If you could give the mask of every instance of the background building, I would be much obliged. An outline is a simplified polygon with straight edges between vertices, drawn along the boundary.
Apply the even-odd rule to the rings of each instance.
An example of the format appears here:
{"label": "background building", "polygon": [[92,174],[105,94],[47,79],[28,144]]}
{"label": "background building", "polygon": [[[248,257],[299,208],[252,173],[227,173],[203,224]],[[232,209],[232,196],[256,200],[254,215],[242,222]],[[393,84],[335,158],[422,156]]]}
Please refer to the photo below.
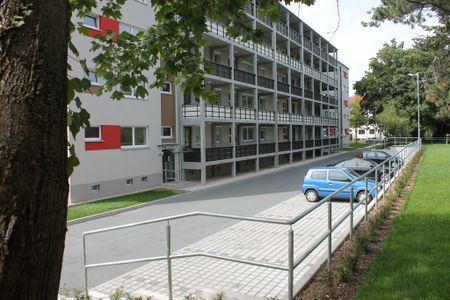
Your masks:
{"label": "background building", "polygon": [[350,112],[349,99],[350,101],[349,92],[349,68],[339,62],[339,86],[340,90],[339,94],[340,98],[340,111],[341,115],[340,119],[341,129],[341,142],[342,146],[348,146],[351,140],[350,137]]}
{"label": "background building", "polygon": [[[274,22],[257,15],[256,0],[246,8],[249,23],[264,32],[262,43],[244,42],[239,39],[229,39],[221,25],[211,20],[207,24],[210,31],[206,36],[210,44],[202,49],[204,55],[214,67],[214,72],[206,77],[206,86],[217,93],[217,102],[213,104],[192,94],[184,94],[170,79],[162,90],[151,90],[147,99],[136,99],[131,92],[121,101],[111,100],[108,94],[98,97],[86,93],[82,95],[83,104],[91,114],[91,128],[86,129],[75,142],[76,150],[81,162],[70,179],[72,203],[146,190],[159,186],[164,182],[187,180],[201,181],[204,185],[210,178],[222,176],[235,176],[240,173],[250,172],[329,154],[338,150],[340,129],[346,126],[339,121],[341,114],[340,106],[348,97],[348,70],[340,72],[336,48],[283,6],[280,21]],[[90,37],[74,34],[73,40],[79,49],[82,56],[92,59],[93,54],[89,52],[90,40],[97,34],[104,34],[108,28],[114,32],[127,31],[132,34],[151,26],[154,22],[151,6],[143,1],[134,0],[125,2],[121,21],[109,19],[95,13],[83,20],[90,32]],[[93,69],[89,77],[94,85],[102,85]],[[80,77],[84,73],[75,67],[73,73]],[[340,85],[346,87],[346,93],[339,93]],[[153,80],[153,71],[148,70],[149,81]]]}

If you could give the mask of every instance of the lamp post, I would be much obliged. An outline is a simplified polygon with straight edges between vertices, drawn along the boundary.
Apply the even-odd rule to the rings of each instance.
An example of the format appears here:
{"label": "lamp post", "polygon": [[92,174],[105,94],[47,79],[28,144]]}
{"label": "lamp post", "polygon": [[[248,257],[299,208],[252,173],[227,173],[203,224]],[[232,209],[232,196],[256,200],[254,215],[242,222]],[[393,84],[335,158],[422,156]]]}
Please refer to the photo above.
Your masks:
{"label": "lamp post", "polygon": [[412,73],[407,74],[410,76],[414,76],[416,77],[416,81],[417,87],[416,86],[417,92],[417,116],[418,132],[417,136],[419,144],[420,144],[420,104],[419,87],[419,72],[418,72],[414,74]]}

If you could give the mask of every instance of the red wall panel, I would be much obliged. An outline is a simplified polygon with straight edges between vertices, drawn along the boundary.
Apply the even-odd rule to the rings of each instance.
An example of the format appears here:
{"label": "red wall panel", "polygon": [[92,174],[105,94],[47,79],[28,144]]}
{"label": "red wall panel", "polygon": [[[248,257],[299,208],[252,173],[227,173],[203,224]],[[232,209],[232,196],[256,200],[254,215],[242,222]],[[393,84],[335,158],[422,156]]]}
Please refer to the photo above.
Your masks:
{"label": "red wall panel", "polygon": [[85,151],[100,150],[106,150],[119,149],[121,148],[120,133],[120,126],[114,125],[101,125],[101,136],[102,140],[97,142],[85,142]]}
{"label": "red wall panel", "polygon": [[99,16],[100,29],[99,30],[88,28],[88,34],[90,37],[94,37],[97,35],[107,36],[107,30],[111,30],[113,32],[118,34],[119,32],[119,21],[113,19],[107,18],[103,16]]}

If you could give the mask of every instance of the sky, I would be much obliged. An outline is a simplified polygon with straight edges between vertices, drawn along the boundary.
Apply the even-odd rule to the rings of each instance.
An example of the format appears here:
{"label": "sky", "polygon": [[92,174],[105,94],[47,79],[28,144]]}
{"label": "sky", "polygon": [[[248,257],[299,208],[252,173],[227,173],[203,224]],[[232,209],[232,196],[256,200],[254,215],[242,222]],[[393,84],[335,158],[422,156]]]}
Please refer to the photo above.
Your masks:
{"label": "sky", "polygon": [[367,13],[370,9],[379,5],[380,0],[339,0],[340,21],[338,30],[330,41],[330,39],[338,24],[338,17],[336,0],[316,0],[315,4],[309,7],[305,5],[293,4],[289,6],[290,10],[322,36],[331,42],[338,50],[338,60],[351,69],[349,72],[350,88],[350,96],[354,95],[353,86],[354,82],[360,80],[368,69],[370,58],[375,58],[378,50],[382,48],[384,43],[391,41],[394,37],[399,42],[403,41],[406,47],[410,47],[413,43],[412,39],[426,33],[418,27],[412,29],[408,26],[386,22],[377,28],[366,28],[361,25],[361,21],[369,21],[370,17]]}

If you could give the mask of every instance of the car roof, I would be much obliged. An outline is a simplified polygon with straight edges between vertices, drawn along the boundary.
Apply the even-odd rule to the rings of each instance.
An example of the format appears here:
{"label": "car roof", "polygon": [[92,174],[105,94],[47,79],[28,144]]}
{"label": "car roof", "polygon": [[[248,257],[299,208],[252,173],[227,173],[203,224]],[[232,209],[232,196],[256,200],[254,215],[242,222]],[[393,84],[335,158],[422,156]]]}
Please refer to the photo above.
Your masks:
{"label": "car roof", "polygon": [[346,168],[342,167],[326,166],[322,167],[315,167],[308,169],[311,170],[343,170]]}

